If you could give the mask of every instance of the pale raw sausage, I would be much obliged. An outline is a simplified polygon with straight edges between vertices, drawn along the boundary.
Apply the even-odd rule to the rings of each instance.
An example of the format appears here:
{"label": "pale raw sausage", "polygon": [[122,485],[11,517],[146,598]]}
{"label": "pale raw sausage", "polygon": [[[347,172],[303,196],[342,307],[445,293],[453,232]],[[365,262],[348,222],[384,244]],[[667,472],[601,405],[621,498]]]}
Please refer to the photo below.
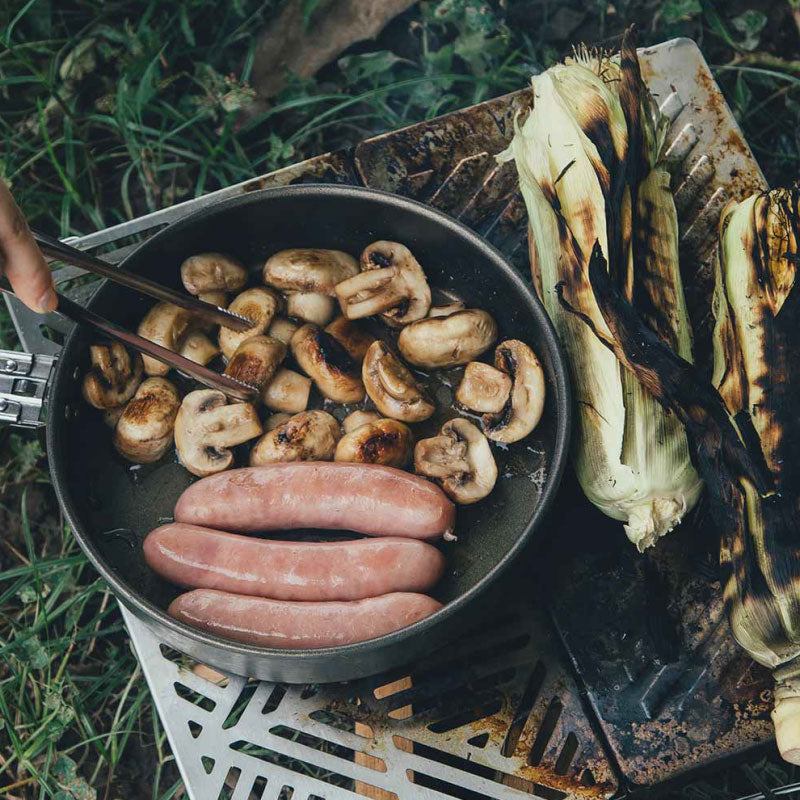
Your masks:
{"label": "pale raw sausage", "polygon": [[222,472],[197,481],[183,492],[175,508],[175,521],[232,531],[247,532],[311,528],[347,530],[375,536],[400,536],[433,541],[453,531],[456,508],[438,487],[422,478],[388,466],[340,462],[297,462],[273,464]]}
{"label": "pale raw sausage", "polygon": [[367,640],[401,629],[430,615],[441,608],[441,603],[425,595],[412,593],[392,593],[369,599],[345,602],[291,602],[239,595],[210,589],[197,589],[178,596],[170,605],[167,612],[174,618],[200,630],[249,645],[287,649],[311,649],[344,645]]}
{"label": "pale raw sausage", "polygon": [[147,563],[160,576],[182,587],[216,589],[235,593],[283,600],[312,601],[356,600],[398,591],[423,592],[431,588],[441,576],[444,569],[444,558],[436,548],[422,541],[405,538],[385,537],[335,542],[281,541],[255,538],[181,523],[170,523],[155,529],[145,539],[144,552]]}

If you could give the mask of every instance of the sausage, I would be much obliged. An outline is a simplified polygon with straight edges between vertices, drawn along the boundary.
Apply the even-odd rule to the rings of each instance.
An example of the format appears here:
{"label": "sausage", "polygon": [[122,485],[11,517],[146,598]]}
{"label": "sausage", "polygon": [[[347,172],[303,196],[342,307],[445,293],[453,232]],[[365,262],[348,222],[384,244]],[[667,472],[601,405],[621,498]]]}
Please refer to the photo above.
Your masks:
{"label": "sausage", "polygon": [[399,591],[420,592],[432,588],[444,571],[444,557],[435,547],[419,540],[389,537],[335,542],[304,542],[265,540],[174,522],[153,530],[144,540],[144,555],[150,568],[170,582],[189,588],[206,588],[283,600],[308,601],[356,600]]}
{"label": "sausage", "polygon": [[232,531],[249,532],[309,528],[348,530],[374,536],[402,536],[433,541],[453,531],[456,509],[439,487],[417,476],[383,465],[342,462],[288,462],[226,471],[199,480],[186,489],[176,503],[175,521]]}
{"label": "sausage", "polygon": [[174,618],[191,626],[244,644],[285,649],[310,649],[351,644],[384,635],[412,624],[430,615],[443,606],[440,602],[421,594],[398,592],[361,600],[342,602],[296,602],[244,596],[211,589],[197,589],[178,596],[170,605],[167,612]]}

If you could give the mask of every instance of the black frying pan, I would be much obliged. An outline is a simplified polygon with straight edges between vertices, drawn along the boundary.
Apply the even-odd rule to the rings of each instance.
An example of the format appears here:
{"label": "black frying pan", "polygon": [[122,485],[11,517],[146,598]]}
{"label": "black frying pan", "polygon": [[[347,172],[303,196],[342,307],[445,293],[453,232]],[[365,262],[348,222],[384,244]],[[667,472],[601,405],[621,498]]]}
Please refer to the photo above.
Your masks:
{"label": "black frying pan", "polygon": [[[431,285],[495,315],[503,338],[520,338],[535,349],[545,368],[548,392],[543,419],[528,439],[505,448],[494,448],[501,478],[491,496],[479,504],[458,508],[457,542],[443,544],[449,569],[434,594],[447,605],[433,616],[387,636],[354,645],[306,651],[287,651],[245,646],[196,631],[167,617],[165,609],[178,590],[153,574],[144,562],[140,543],[148,531],[170,518],[176,499],[193,478],[170,453],[158,464],[132,468],[113,451],[110,431],[81,398],[81,378],[87,367],[92,332],[79,327],[70,335],[59,359],[49,399],[47,442],[53,480],[64,512],[87,556],[127,608],[151,625],[162,640],[196,659],[243,675],[288,682],[331,682],[362,677],[409,661],[461,628],[491,584],[499,579],[533,536],[553,500],[565,464],[570,418],[569,392],[563,356],[546,313],[525,282],[494,249],[475,233],[443,214],[405,198],[366,189],[325,185],[309,185],[265,190],[218,203],[170,226],[133,251],[122,267],[170,286],[179,287],[179,265],[185,257],[208,249],[232,253],[257,271],[270,254],[288,247],[336,248],[358,255],[367,244],[380,238],[406,243],[424,267]],[[118,285],[106,282],[91,300],[91,309],[134,330],[152,302]],[[447,407],[451,390],[444,383],[437,387],[438,401]]]}

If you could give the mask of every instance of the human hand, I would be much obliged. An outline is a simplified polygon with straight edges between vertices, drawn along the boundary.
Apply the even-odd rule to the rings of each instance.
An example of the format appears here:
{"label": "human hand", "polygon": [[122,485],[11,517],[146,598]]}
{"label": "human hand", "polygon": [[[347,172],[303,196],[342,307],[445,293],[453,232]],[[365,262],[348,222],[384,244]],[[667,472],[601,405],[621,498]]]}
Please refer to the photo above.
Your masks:
{"label": "human hand", "polygon": [[51,272],[32,236],[24,217],[4,182],[0,178],[0,268],[11,284],[16,294],[22,302],[34,311],[42,313],[55,310],[57,303]]}

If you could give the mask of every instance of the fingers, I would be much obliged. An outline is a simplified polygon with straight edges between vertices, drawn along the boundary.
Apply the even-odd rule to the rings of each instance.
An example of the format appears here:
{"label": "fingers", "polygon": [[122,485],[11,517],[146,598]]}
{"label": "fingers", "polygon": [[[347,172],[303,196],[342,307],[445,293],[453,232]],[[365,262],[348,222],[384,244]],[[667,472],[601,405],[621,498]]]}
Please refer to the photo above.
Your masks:
{"label": "fingers", "polygon": [[4,182],[0,178],[0,263],[15,292],[28,307],[37,312],[53,311],[58,306],[50,270],[38,248],[20,210]]}

